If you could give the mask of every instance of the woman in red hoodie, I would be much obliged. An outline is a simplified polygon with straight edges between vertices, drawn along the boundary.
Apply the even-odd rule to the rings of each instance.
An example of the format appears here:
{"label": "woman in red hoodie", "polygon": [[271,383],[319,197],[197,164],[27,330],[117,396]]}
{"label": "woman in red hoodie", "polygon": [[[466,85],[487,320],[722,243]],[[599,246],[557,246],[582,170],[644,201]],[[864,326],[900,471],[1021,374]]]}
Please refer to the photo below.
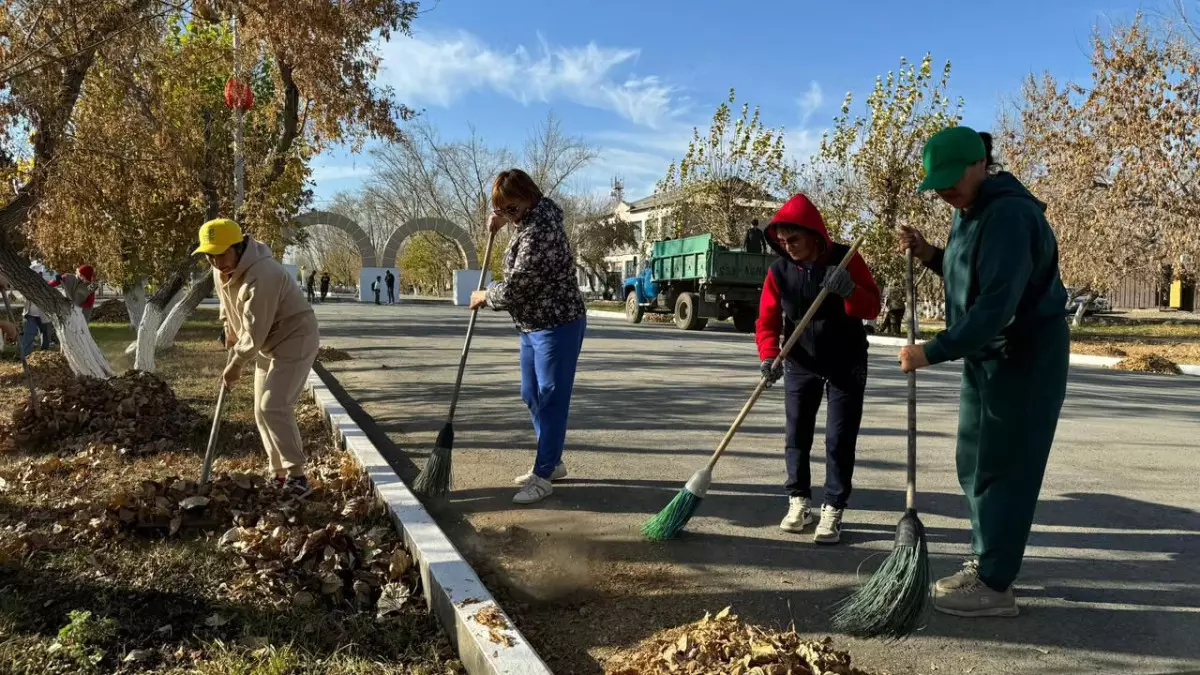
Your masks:
{"label": "woman in red hoodie", "polygon": [[[851,489],[857,438],[863,412],[867,367],[867,335],[862,322],[879,316],[880,292],[863,258],[856,253],[844,271],[836,268],[850,248],[831,240],[820,212],[804,194],[796,194],[777,212],[766,229],[766,241],[781,257],[769,270],[763,286],[756,336],[762,372],[770,384],[783,377],[785,381],[786,430],[785,439],[789,509],[779,528],[797,534],[812,522],[810,460],[816,417],[824,393],[828,400],[826,428],[826,474],[821,518],[814,535],[815,544],[834,544],[840,541],[841,523]],[[782,346],[824,286],[830,291],[790,352],[782,370],[771,368]]]}

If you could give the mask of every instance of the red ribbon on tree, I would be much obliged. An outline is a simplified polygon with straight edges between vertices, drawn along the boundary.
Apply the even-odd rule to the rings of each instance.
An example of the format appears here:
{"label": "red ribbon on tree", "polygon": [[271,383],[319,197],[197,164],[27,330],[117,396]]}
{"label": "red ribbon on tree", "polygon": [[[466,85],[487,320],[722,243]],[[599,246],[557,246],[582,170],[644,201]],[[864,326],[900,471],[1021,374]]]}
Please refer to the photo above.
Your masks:
{"label": "red ribbon on tree", "polygon": [[253,92],[249,84],[238,81],[235,77],[230,77],[226,83],[224,93],[225,103],[228,108],[244,111],[248,110],[253,106],[254,100]]}

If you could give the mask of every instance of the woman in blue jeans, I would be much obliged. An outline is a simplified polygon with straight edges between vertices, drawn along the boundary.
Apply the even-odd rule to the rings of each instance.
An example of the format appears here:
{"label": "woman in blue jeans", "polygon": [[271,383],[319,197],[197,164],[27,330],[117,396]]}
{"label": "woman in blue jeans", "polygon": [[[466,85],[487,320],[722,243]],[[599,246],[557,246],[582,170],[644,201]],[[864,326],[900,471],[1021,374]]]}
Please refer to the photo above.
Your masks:
{"label": "woman in blue jeans", "polygon": [[510,313],[520,334],[521,394],[530,411],[537,442],[537,453],[532,471],[516,480],[522,486],[512,502],[522,505],[536,503],[553,493],[552,482],[568,475],[562,458],[574,379],[586,327],[586,307],[576,279],[574,259],[564,228],[562,209],[543,193],[529,175],[516,168],[499,173],[493,184],[492,199],[493,211],[487,224],[492,233],[511,223],[515,229],[503,263],[503,281],[490,284],[489,289],[472,294],[471,309],[485,306]]}

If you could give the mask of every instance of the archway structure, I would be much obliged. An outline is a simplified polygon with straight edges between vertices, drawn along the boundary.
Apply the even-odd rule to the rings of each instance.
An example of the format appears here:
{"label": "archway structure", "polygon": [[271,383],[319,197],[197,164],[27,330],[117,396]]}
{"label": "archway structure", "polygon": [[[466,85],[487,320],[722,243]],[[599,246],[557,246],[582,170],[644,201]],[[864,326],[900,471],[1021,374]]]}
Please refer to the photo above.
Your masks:
{"label": "archway structure", "polygon": [[322,225],[330,226],[340,229],[350,235],[354,241],[362,257],[362,267],[378,267],[377,253],[369,237],[355,221],[343,215],[327,211],[311,211],[294,218],[298,224],[307,226]]}
{"label": "archway structure", "polygon": [[394,265],[401,243],[411,235],[424,231],[434,231],[454,241],[458,246],[466,264],[466,269],[473,270],[481,270],[477,250],[467,231],[463,228],[445,219],[439,218],[418,218],[406,222],[389,236],[382,253],[381,262]]}

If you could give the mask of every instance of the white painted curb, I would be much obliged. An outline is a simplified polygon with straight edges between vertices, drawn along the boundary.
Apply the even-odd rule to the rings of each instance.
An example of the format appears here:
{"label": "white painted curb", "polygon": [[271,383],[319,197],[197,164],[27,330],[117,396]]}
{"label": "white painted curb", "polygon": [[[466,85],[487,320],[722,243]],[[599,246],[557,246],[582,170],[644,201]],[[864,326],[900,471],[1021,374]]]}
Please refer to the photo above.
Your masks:
{"label": "white painted curb", "polygon": [[[1074,366],[1111,368],[1122,360],[1120,358],[1072,353],[1070,357],[1070,364]],[[908,344],[905,338],[872,335],[868,337],[869,344],[877,346],[900,347]],[[597,310],[587,310],[588,317],[625,320],[625,313]],[[1183,375],[1200,376],[1200,364],[1180,364],[1179,367]],[[919,340],[918,343],[922,343],[926,340]]]}
{"label": "white painted curb", "polygon": [[[453,643],[468,673],[472,675],[552,675],[550,670],[528,643],[444,533],[326,386],[315,371],[309,371],[308,388],[316,404],[321,407],[340,443],[355,455],[374,486],[377,494],[387,505],[397,528],[402,532],[408,549],[419,565],[423,592],[430,607]],[[509,627],[499,632],[510,644],[500,644],[491,640],[489,628],[477,622],[473,615],[490,606],[496,606]]]}

